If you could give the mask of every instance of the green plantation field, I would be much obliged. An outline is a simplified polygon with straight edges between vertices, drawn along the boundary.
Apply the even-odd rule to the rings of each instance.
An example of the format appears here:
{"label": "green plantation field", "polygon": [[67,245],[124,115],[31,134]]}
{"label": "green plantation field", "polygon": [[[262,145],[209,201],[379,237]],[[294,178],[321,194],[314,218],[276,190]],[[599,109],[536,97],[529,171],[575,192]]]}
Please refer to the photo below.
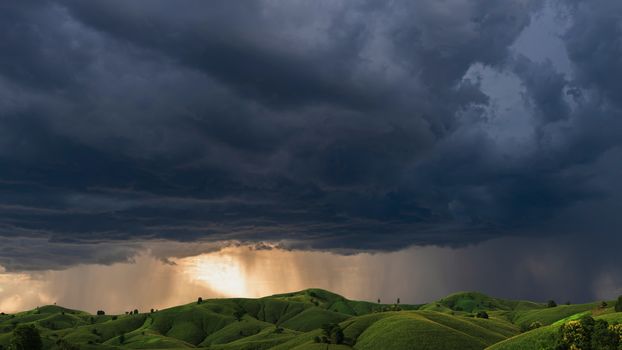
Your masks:
{"label": "green plantation field", "polygon": [[595,319],[606,319],[611,325],[622,320],[622,314],[614,309],[615,302],[553,306],[542,303],[498,299],[474,292],[455,293],[435,302],[422,305],[391,305],[349,300],[339,295],[320,289],[310,289],[294,293],[282,294],[256,299],[209,299],[158,311],[117,315],[94,315],[57,306],[45,306],[21,313],[0,315],[0,345],[2,349],[10,349],[20,330],[32,326],[40,334],[43,349],[162,349],[295,350],[357,349],[361,350],[388,349],[553,349],[559,329],[566,323],[590,314]]}

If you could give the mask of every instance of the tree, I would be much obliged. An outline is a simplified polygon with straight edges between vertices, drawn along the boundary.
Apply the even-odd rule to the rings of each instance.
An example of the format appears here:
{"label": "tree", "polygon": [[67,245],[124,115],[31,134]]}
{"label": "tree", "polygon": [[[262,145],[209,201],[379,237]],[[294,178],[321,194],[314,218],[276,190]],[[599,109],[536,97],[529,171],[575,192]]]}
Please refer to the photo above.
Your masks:
{"label": "tree", "polygon": [[602,309],[607,308],[608,304],[606,303],[608,302],[602,301],[600,305],[601,310]]}
{"label": "tree", "polygon": [[98,310],[96,314],[99,316],[101,316],[105,315],[105,311],[102,310]]}
{"label": "tree", "polygon": [[202,297],[198,297],[197,302],[197,304],[202,304],[203,302],[203,301]]}
{"label": "tree", "polygon": [[615,311],[618,312],[622,312],[622,295],[618,297],[617,302],[615,306]]}
{"label": "tree", "polygon": [[329,343],[336,344],[342,344],[344,340],[344,334],[342,328],[338,324],[334,323],[323,324],[322,329],[323,338]]}
{"label": "tree", "polygon": [[617,325],[609,325],[606,320],[595,320],[589,316],[585,316],[581,318],[582,319],[570,321],[562,325],[559,330],[556,343],[556,349],[561,350],[579,349],[586,350],[615,350],[619,349],[620,343],[620,335],[622,335],[622,328]]}
{"label": "tree", "polygon": [[42,350],[42,342],[40,334],[36,327],[33,325],[22,325],[15,328],[12,335],[11,342],[11,349],[16,350]]}
{"label": "tree", "polygon": [[377,301],[378,304],[382,303],[381,302],[380,298],[378,298]]}
{"label": "tree", "polygon": [[555,301],[553,300],[549,300],[547,303],[547,307],[550,308],[556,307],[557,305]]}
{"label": "tree", "polygon": [[133,314],[137,315],[139,312],[136,308],[133,312]]}
{"label": "tree", "polygon": [[591,338],[591,345],[592,349],[605,350],[618,350],[619,337],[608,324],[605,320],[600,319],[595,321]]}
{"label": "tree", "polygon": [[398,296],[396,303],[398,306],[400,303],[400,299]]}

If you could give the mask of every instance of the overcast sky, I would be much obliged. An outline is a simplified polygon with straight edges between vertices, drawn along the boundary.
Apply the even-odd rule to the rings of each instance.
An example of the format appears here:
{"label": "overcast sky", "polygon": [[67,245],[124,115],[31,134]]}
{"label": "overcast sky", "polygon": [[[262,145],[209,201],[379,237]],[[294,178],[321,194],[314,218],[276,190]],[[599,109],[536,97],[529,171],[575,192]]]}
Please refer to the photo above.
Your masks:
{"label": "overcast sky", "polygon": [[[47,270],[76,270],[77,265],[125,263],[147,253],[161,261],[214,251],[233,242],[264,249],[328,252],[336,257],[364,253],[390,254],[411,247],[441,251],[482,267],[496,259],[515,284],[490,281],[445,284],[425,297],[460,289],[480,289],[518,298],[516,286],[536,287],[557,280],[540,294],[530,287],[524,295],[544,299],[553,294],[575,299],[589,299],[622,292],[622,273],[615,272],[622,262],[622,215],[622,3],[618,0],[567,0],[273,1],[134,1],[26,0],[0,2],[0,264],[9,276],[35,275]],[[517,279],[516,263],[528,259],[558,266],[547,274]],[[152,249],[162,242],[176,242],[171,249]],[[607,292],[598,291],[604,273],[607,277]],[[399,253],[413,256],[419,250],[412,248]],[[561,278],[560,273],[574,273],[578,278]],[[499,258],[510,251],[517,260]],[[405,274],[410,263],[400,260]],[[428,269],[438,268],[431,257]]]}

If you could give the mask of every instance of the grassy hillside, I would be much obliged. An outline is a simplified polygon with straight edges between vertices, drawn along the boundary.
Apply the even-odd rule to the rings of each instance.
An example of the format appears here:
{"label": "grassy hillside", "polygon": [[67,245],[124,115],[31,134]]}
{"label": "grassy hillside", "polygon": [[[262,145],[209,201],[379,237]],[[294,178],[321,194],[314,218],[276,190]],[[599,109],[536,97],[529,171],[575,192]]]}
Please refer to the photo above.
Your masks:
{"label": "grassy hillside", "polygon": [[[588,315],[596,319],[602,319],[613,324],[618,323],[622,323],[622,312],[615,312],[613,307],[614,303],[610,302],[611,307],[603,308],[597,307],[599,303],[576,305],[563,306],[547,309],[550,312],[544,313],[528,313],[520,319],[534,320],[539,318],[539,320],[548,321],[548,325],[535,329],[507,339],[487,348],[487,350],[506,350],[541,349],[554,349],[555,341],[555,336],[563,324],[569,321],[578,319],[583,316]],[[559,317],[556,321],[551,322],[555,317]],[[571,311],[577,311],[573,314],[570,314]]]}
{"label": "grassy hillside", "polygon": [[[364,350],[385,349],[532,349],[548,342],[563,322],[587,313],[605,318],[622,320],[622,314],[613,312],[613,308],[599,309],[598,304],[566,305],[548,309],[544,304],[525,301],[515,301],[493,298],[480,293],[468,292],[456,293],[434,302],[422,305],[389,305],[349,300],[339,295],[320,289],[309,289],[299,292],[282,294],[256,299],[211,299],[179,306],[151,313],[120,315],[93,315],[56,306],[44,306],[30,311],[9,315],[0,315],[0,346],[7,348],[14,328],[20,325],[33,325],[39,330],[46,350],[58,349],[59,341],[72,344],[82,349],[182,349],[277,350],[350,349]],[[520,334],[520,324],[537,322],[545,326],[538,329]],[[326,324],[337,324],[342,336],[321,331]],[[484,311],[489,318],[474,317]]]}

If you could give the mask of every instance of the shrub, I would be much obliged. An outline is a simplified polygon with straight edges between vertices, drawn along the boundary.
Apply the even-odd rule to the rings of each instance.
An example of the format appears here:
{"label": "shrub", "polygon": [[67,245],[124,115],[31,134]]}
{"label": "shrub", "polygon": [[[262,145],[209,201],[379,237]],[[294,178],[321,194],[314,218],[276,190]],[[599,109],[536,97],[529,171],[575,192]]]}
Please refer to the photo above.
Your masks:
{"label": "shrub", "polygon": [[529,326],[529,330],[532,330],[542,327],[542,323],[538,321],[536,321],[532,322]]}
{"label": "shrub", "polygon": [[617,302],[615,306],[615,311],[618,312],[622,312],[622,296],[619,296],[617,300]]}
{"label": "shrub", "polygon": [[114,315],[114,317],[113,315],[111,319],[113,320],[117,320],[118,318],[118,316]]}
{"label": "shrub", "polygon": [[16,350],[42,350],[42,342],[40,334],[36,327],[33,325],[23,325],[15,328],[12,335],[11,342],[11,349]]}
{"label": "shrub", "polygon": [[315,336],[313,340],[314,340],[314,343],[321,343],[322,341],[322,340],[319,336]]}
{"label": "shrub", "polygon": [[243,310],[241,309],[237,309],[233,314],[237,321],[241,321],[243,316],[247,313]]}
{"label": "shrub", "polygon": [[124,344],[125,342],[125,334],[123,333],[122,332],[119,336],[119,342],[120,344]]}
{"label": "shrub", "polygon": [[588,346],[590,346],[590,335],[588,329],[585,328],[581,322],[577,320],[573,320],[561,326],[558,333],[558,341],[557,348],[560,349],[587,349]]}
{"label": "shrub", "polygon": [[489,316],[486,311],[479,311],[476,315],[477,319],[478,318],[488,319],[489,317]]}
{"label": "shrub", "polygon": [[203,302],[203,301],[202,297],[198,297],[197,302],[197,304],[202,304]]}
{"label": "shrub", "polygon": [[70,343],[63,339],[59,339],[56,343],[57,347],[58,350],[78,350],[80,349],[79,346]]}
{"label": "shrub", "polygon": [[136,308],[133,312],[133,314],[137,315],[138,313],[139,315],[139,312]]}
{"label": "shrub", "polygon": [[105,311],[102,310],[98,310],[96,314],[99,316],[101,316],[105,315]]}
{"label": "shrub", "polygon": [[557,305],[555,301],[553,300],[549,300],[547,303],[547,307],[549,308],[556,307]]}

